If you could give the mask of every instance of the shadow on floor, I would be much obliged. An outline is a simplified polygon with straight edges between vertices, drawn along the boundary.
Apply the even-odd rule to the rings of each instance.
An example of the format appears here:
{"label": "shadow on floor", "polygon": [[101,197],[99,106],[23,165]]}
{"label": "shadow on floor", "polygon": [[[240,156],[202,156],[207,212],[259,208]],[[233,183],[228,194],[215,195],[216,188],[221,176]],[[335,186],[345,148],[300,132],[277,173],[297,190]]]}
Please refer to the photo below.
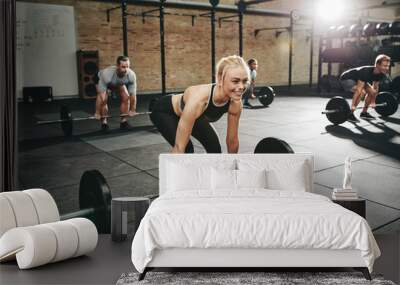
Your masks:
{"label": "shadow on floor", "polygon": [[[330,125],[326,126],[326,131],[331,134],[337,137],[353,140],[354,143],[364,148],[383,154],[396,159],[400,161],[400,145],[389,141],[400,134],[400,133],[394,130],[383,123],[377,123],[370,121],[370,124],[384,131],[379,133],[372,132],[361,126],[355,123],[355,129],[359,130],[361,134],[356,133],[349,129],[341,126]],[[390,118],[396,120],[400,119]]]}

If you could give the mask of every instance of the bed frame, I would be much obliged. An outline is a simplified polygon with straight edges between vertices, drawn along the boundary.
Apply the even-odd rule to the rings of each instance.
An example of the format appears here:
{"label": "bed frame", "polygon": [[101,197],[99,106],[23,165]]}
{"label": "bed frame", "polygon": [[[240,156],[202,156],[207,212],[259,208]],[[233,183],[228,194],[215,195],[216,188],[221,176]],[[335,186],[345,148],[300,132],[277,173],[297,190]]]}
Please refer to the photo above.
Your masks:
{"label": "bed frame", "polygon": [[[221,268],[228,268],[237,271],[252,271],[256,269],[284,268],[290,270],[290,268],[308,268],[312,269],[319,268],[352,268],[362,272],[364,276],[367,280],[371,280],[370,274],[365,262],[362,258],[360,250],[340,250],[318,249],[247,249],[229,248],[217,249],[169,248],[155,250],[153,258],[149,263],[143,272],[139,276],[139,280],[143,280],[147,272],[154,269],[179,268],[189,269],[192,268],[202,268],[211,270]],[[314,162],[312,154],[306,154],[268,154],[269,158],[273,159],[278,158],[289,158],[304,159],[309,165],[309,183],[307,191],[312,193],[313,185]],[[178,161],[182,159],[182,155],[165,154],[160,154],[159,169],[160,178],[159,182],[160,196],[165,192],[164,182],[167,178],[166,167],[167,161]],[[254,156],[254,154],[191,154],[191,156],[203,157],[208,159],[211,164],[213,160],[220,158],[246,158]]]}
{"label": "bed frame", "polygon": [[154,253],[153,259],[139,276],[139,280],[143,280],[147,272],[157,268],[222,268],[230,268],[239,271],[254,270],[254,268],[264,269],[277,268],[284,268],[290,270],[290,268],[338,268],[349,267],[362,272],[367,281],[372,279],[359,250],[338,250],[304,249],[239,249],[235,248],[227,249],[194,249],[170,248],[172,249],[156,250]]}

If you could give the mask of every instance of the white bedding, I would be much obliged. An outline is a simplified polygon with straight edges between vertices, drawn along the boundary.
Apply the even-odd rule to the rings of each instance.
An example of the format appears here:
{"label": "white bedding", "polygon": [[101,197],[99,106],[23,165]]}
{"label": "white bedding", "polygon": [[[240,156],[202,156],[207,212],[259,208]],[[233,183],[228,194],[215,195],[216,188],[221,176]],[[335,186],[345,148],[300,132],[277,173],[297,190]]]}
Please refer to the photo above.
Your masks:
{"label": "white bedding", "polygon": [[368,224],[362,217],[332,202],[327,198],[317,194],[295,191],[284,191],[260,189],[243,189],[239,191],[219,191],[217,198],[215,193],[208,194],[204,192],[192,191],[187,191],[178,194],[173,192],[164,194],[154,201],[141,222],[132,244],[132,261],[136,269],[141,273],[152,258],[155,249],[176,248],[254,248],[325,249],[358,249],[370,271],[376,258],[381,254]]}

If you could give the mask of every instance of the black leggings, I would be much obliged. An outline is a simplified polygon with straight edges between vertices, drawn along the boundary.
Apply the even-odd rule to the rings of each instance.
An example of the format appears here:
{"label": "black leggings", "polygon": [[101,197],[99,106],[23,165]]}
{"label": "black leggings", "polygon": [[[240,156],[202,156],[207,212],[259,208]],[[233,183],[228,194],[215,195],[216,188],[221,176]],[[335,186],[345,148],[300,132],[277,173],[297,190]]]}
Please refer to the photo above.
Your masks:
{"label": "black leggings", "polygon": [[[179,118],[174,112],[172,104],[172,96],[168,95],[161,98],[154,104],[150,118],[161,134],[168,142],[172,146],[174,146]],[[205,149],[207,153],[221,153],[222,151],[218,136],[214,128],[204,116],[200,116],[195,122],[192,131],[191,135],[199,141]],[[190,139],[185,149],[185,153],[194,153],[193,144]]]}

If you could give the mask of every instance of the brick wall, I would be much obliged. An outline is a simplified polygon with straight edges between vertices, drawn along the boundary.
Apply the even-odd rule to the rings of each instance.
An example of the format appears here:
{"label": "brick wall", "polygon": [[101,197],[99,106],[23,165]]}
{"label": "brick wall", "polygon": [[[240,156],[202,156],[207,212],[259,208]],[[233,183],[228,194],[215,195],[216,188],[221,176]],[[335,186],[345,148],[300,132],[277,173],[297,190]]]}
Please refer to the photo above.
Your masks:
{"label": "brick wall", "polygon": [[[210,23],[209,18],[197,17],[193,27],[190,17],[185,17],[165,15],[166,75],[167,90],[178,90],[194,84],[208,83],[211,79],[211,56]],[[83,50],[98,50],[100,55],[100,68],[113,64],[117,56],[123,53],[121,14],[119,9],[112,11],[109,23],[106,18],[106,9],[114,7],[119,3],[103,3],[95,1],[67,0],[58,1],[54,0],[33,0],[29,2],[70,5],[75,7],[77,46]],[[286,84],[288,77],[288,66],[289,36],[287,31],[276,36],[275,31],[262,31],[255,37],[254,30],[258,28],[288,26],[290,20],[286,18],[246,15],[244,19],[244,58],[256,57],[259,62],[259,67],[257,83],[275,85]],[[160,91],[161,85],[159,18],[146,18],[142,24],[142,18],[128,16],[128,52],[138,79],[138,92],[145,92]],[[293,53],[293,73],[292,78],[293,84],[307,83],[309,75],[310,49],[310,37],[307,32],[299,30],[294,32]],[[221,26],[216,25],[216,61],[223,56],[239,53],[238,30],[238,22],[223,22]],[[255,8],[272,9],[288,12],[293,9],[303,9],[311,6],[312,1],[303,0],[299,1],[281,0],[269,2],[254,6]],[[315,36],[313,76],[315,83],[317,75],[318,45],[318,38]],[[128,12],[135,13],[155,8],[133,5],[128,5]],[[166,8],[171,12],[198,14],[205,11],[174,9]],[[235,0],[220,0],[221,4],[234,5]],[[229,15],[225,13],[217,13],[217,17]],[[208,2],[208,0],[195,0],[194,2]],[[396,67],[393,71],[398,72],[400,68]],[[323,71],[326,73],[326,63]],[[302,29],[302,25],[295,28]]]}

